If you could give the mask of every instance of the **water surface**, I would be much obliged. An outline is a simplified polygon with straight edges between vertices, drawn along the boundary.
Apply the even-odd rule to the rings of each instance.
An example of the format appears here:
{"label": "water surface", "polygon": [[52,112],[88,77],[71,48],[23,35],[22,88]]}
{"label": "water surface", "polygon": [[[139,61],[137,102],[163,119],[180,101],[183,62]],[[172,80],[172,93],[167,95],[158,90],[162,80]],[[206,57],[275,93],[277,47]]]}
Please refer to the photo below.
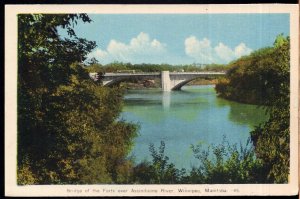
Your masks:
{"label": "water surface", "polygon": [[131,155],[135,155],[136,163],[146,159],[151,160],[149,149],[149,144],[153,143],[157,149],[162,141],[166,143],[165,154],[169,157],[171,162],[175,164],[177,168],[191,168],[191,166],[198,166],[197,161],[194,157],[190,146],[201,143],[205,147],[212,143],[216,144],[221,143],[224,135],[231,144],[238,143],[245,145],[250,135],[249,132],[258,124],[266,120],[266,117],[263,110],[254,105],[248,105],[230,101],[217,97],[213,85],[207,85],[203,86],[184,86],[181,91],[163,92],[159,89],[129,90],[125,96],[125,104],[121,116],[124,120],[140,124],[140,134],[135,140],[135,145]]}

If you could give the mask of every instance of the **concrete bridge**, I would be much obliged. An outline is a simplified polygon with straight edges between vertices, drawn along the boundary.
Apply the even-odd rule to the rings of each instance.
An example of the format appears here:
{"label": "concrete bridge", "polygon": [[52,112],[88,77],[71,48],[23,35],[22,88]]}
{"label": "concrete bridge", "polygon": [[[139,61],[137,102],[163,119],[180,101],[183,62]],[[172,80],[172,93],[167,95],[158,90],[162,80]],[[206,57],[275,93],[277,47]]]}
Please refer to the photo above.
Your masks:
{"label": "concrete bridge", "polygon": [[90,73],[90,77],[96,80],[99,78],[101,78],[103,85],[110,86],[117,84],[121,82],[126,81],[133,78],[144,79],[149,79],[160,78],[161,80],[161,87],[163,91],[180,90],[182,86],[195,79],[201,77],[203,78],[221,76],[226,75],[226,72],[215,72],[211,71],[201,72],[177,72],[161,71],[163,72],[143,73],[106,73],[100,77],[97,76],[97,73]]}

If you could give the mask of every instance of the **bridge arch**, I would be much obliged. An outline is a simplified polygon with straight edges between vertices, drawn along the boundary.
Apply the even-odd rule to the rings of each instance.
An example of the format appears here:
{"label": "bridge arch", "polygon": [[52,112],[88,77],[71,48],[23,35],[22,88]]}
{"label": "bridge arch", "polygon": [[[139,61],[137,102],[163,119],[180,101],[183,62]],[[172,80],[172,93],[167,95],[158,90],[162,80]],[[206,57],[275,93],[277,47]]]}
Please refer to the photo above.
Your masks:
{"label": "bridge arch", "polygon": [[199,79],[210,79],[210,77],[208,76],[195,76],[197,77],[193,77],[188,79],[176,81],[176,80],[171,83],[171,90],[179,90],[185,85],[194,80]]}
{"label": "bridge arch", "polygon": [[182,81],[179,83],[175,85],[170,89],[172,90],[181,90],[182,87],[188,83],[196,79],[200,78],[201,77],[196,77],[194,78]]}

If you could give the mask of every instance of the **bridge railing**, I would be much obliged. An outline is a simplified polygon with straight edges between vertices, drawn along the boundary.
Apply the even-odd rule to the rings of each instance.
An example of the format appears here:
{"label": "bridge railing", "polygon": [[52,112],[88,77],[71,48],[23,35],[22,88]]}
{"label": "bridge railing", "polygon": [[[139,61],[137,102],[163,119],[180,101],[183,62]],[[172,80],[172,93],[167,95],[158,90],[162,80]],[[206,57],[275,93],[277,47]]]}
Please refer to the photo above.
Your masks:
{"label": "bridge railing", "polygon": [[226,74],[226,71],[199,71],[197,72],[170,72],[170,74]]}
{"label": "bridge railing", "polygon": [[[162,73],[160,72],[137,72],[135,73],[105,73],[104,76],[114,76],[129,75],[133,76],[138,75],[148,75],[146,74],[153,75],[158,75]],[[206,71],[202,72],[171,72],[168,74],[180,74],[178,75],[183,74],[226,74],[226,71]]]}
{"label": "bridge railing", "polygon": [[159,75],[162,73],[158,72],[138,72],[134,73],[105,73],[104,75],[105,77],[110,76],[132,76],[147,75]]}

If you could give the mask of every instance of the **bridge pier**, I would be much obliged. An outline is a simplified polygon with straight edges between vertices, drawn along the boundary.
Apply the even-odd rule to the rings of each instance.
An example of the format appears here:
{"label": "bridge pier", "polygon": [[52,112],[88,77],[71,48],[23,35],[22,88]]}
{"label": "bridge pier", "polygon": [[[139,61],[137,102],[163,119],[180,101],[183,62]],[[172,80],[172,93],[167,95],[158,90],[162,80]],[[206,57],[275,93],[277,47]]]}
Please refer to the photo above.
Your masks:
{"label": "bridge pier", "polygon": [[162,71],[161,74],[161,85],[162,91],[171,91],[171,83],[169,71]]}

